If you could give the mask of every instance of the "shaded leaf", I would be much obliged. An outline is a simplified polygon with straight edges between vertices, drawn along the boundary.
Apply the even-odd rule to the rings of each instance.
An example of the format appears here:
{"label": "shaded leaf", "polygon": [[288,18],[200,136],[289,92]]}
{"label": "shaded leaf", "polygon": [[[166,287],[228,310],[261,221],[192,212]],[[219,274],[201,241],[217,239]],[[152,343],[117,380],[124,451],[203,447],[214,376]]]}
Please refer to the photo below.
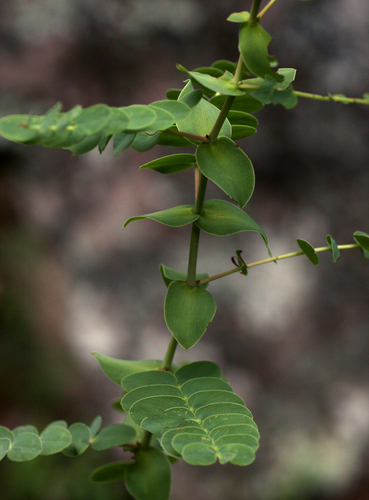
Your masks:
{"label": "shaded leaf", "polygon": [[128,491],[136,500],[169,500],[171,487],[171,471],[169,461],[160,449],[149,447],[151,448],[138,450],[135,454],[135,463],[127,465],[125,475],[125,484]]}
{"label": "shaded leaf", "polygon": [[144,169],[146,168],[151,169],[163,174],[169,174],[179,172],[189,168],[196,163],[196,159],[194,155],[190,154],[173,154],[175,155],[166,156],[149,162],[141,166],[140,169]]}
{"label": "shaded leaf", "polygon": [[[264,104],[259,100],[248,94],[244,94],[243,96],[237,96],[234,100],[232,105],[231,110],[239,111],[249,113],[254,113],[263,108]],[[217,107],[219,109],[221,109],[225,101],[226,97],[222,95],[218,95],[210,98],[210,103]]]}
{"label": "shaded leaf", "polygon": [[150,219],[165,225],[172,227],[180,227],[191,223],[198,219],[199,215],[198,214],[194,214],[192,205],[183,205],[175,207],[169,209],[158,212],[153,213],[140,216],[133,217],[127,220],[124,224],[123,228],[133,221],[141,220]]}
{"label": "shaded leaf", "polygon": [[258,125],[258,121],[252,114],[234,110],[231,109],[228,114],[228,118],[232,126],[237,125],[242,125],[246,126],[255,127]]}
{"label": "shaded leaf", "polygon": [[233,82],[233,74],[227,71],[217,77],[205,73],[194,71],[189,71],[181,66],[180,67],[189,74],[191,78],[204,87],[211,90],[216,93],[220,93],[224,95],[228,95],[233,96],[243,95],[245,92],[237,88],[237,84]]}
{"label": "shaded leaf", "polygon": [[101,155],[104,150],[105,150],[109,142],[112,137],[112,135],[111,134],[106,136],[101,139],[98,145],[98,148]]}
{"label": "shaded leaf", "polygon": [[153,108],[146,105],[139,105],[135,104],[127,107],[121,108],[128,115],[129,119],[128,125],[124,132],[128,133],[141,131],[145,130],[156,121],[157,115]]}
{"label": "shaded leaf", "polygon": [[113,143],[113,154],[115,158],[120,152],[121,152],[129,147],[132,143],[136,135],[136,133],[128,133],[130,134],[123,133],[119,133],[114,136]]}
{"label": "shaded leaf", "polygon": [[179,95],[180,95],[181,91],[181,89],[168,89],[166,92],[166,96],[168,100],[177,100]]}
{"label": "shaded leaf", "polygon": [[40,437],[42,444],[42,450],[41,455],[49,455],[57,453],[62,451],[68,447],[72,443],[72,438],[70,432],[65,428],[57,425],[53,425],[48,427],[41,433]]}
{"label": "shaded leaf", "polygon": [[299,246],[304,253],[315,266],[319,263],[319,258],[314,248],[311,244],[306,241],[301,239],[297,239],[297,242]]}
{"label": "shaded leaf", "polygon": [[144,152],[149,150],[153,148],[156,144],[159,138],[160,134],[158,133],[151,135],[146,134],[148,133],[138,132],[135,136],[131,144],[131,148],[138,152]]}
{"label": "shaded leaf", "polygon": [[225,71],[229,71],[230,73],[234,73],[236,69],[237,65],[237,63],[226,60],[216,60],[218,61],[214,61],[211,66],[215,68],[219,69],[223,72]]}
{"label": "shaded leaf", "polygon": [[251,162],[247,156],[232,140],[227,137],[219,137],[217,141],[199,145],[196,151],[196,158],[198,166],[203,175],[215,183],[229,196],[236,201],[241,208],[246,205],[252,195],[255,184],[255,176],[253,167]]}
{"label": "shaded leaf", "polygon": [[96,469],[92,472],[90,476],[90,480],[97,483],[108,483],[118,481],[124,481],[125,472],[127,465],[131,462],[126,462],[120,461],[122,462],[117,462],[106,464]]}
{"label": "shaded leaf", "polygon": [[367,251],[369,251],[369,235],[366,233],[361,231],[357,231],[353,233],[353,237],[357,244],[358,244],[364,249]]}
{"label": "shaded leaf", "polygon": [[170,132],[174,132],[178,131],[177,127],[172,127],[165,132],[161,132],[157,144],[160,145],[176,147],[188,147],[193,146],[193,144],[189,142],[186,138],[176,134]]}
{"label": "shaded leaf", "polygon": [[89,427],[82,423],[76,423],[71,425],[68,429],[72,438],[72,443],[62,452],[67,456],[72,457],[83,454],[89,446],[90,440],[90,431]]}
{"label": "shaded leaf", "polygon": [[75,144],[64,149],[68,149],[75,155],[77,155],[84,154],[92,150],[100,143],[101,139],[101,135],[97,135],[89,135],[76,144]]}
{"label": "shaded leaf", "polygon": [[12,431],[15,437],[22,433],[32,433],[38,435],[38,431],[37,428],[31,425],[26,425],[24,426],[19,426],[13,429]]}
{"label": "shaded leaf", "polygon": [[11,444],[10,448],[7,455],[9,460],[18,462],[27,461],[31,460],[38,456],[42,451],[42,445],[40,437],[37,434],[28,432],[21,432],[16,435],[14,440]]}
{"label": "shaded leaf", "polygon": [[248,137],[255,134],[257,130],[253,127],[249,126],[238,125],[234,125],[233,127],[232,125],[232,140],[237,140]]}
{"label": "shaded leaf", "polygon": [[166,323],[169,330],[179,343],[187,350],[197,343],[205,332],[209,324],[212,320],[216,311],[216,305],[215,301],[209,292],[198,286],[192,287],[183,282],[174,281],[169,285],[164,305],[164,314]]}
{"label": "shaded leaf", "polygon": [[90,426],[90,436],[92,440],[99,431],[101,427],[102,422],[102,418],[101,416],[97,416],[93,421]]}
{"label": "shaded leaf", "polygon": [[2,460],[7,453],[10,448],[11,444],[11,440],[7,438],[0,438],[0,460]]}
{"label": "shaded leaf", "polygon": [[226,21],[238,23],[243,23],[248,21],[250,16],[250,13],[247,11],[244,11],[240,12],[235,12],[229,15]]}
{"label": "shaded leaf", "polygon": [[158,360],[143,360],[135,361],[116,359],[94,352],[93,354],[99,363],[103,371],[108,378],[117,384],[121,386],[121,380],[128,375],[135,373],[158,368],[161,366],[162,361]]}

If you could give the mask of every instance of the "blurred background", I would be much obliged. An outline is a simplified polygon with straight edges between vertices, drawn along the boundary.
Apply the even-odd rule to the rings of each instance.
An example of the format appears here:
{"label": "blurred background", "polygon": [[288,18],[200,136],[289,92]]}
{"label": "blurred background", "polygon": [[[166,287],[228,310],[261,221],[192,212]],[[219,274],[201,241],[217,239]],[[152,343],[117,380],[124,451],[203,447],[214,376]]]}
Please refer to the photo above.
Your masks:
{"label": "blurred background", "polygon": [[[140,155],[129,148],[115,159],[109,146],[102,156],[96,150],[75,159],[69,152],[22,146],[0,139],[0,424],[10,428],[31,423],[40,429],[56,418],[89,423],[99,413],[106,425],[122,421],[109,402],[120,395],[119,389],[104,376],[91,352],[127,359],[163,358],[169,338],[161,310],[166,290],[159,273],[160,263],[186,272],[190,225],[176,230],[147,221],[133,223],[122,232],[122,224],[129,217],[193,202],[193,179],[188,170],[171,177],[137,169],[140,165],[172,150],[161,146]],[[235,389],[253,413],[262,437],[256,461],[246,469],[230,465],[201,468],[179,463],[173,467],[173,500],[367,500],[369,496],[369,266],[358,250],[346,251],[335,265],[328,253],[322,254],[317,268],[305,256],[252,269],[247,277],[237,274],[209,285],[218,305],[217,315],[200,343],[187,353],[179,348],[175,361],[209,359],[219,363]],[[237,60],[238,25],[224,21],[231,12],[250,9],[252,0],[14,0],[0,3],[0,114],[29,113],[42,114],[60,100],[66,110],[77,104],[88,106],[101,102],[115,107],[164,99],[167,88],[181,88],[184,76],[174,68],[178,62],[191,69],[222,59]],[[257,113],[260,124],[256,135],[239,142],[254,163],[257,190],[245,210],[267,231],[273,255],[299,250],[295,238],[305,238],[315,246],[324,246],[328,232],[341,244],[351,243],[354,230],[369,231],[369,108],[301,100],[296,108],[268,107]],[[296,90],[357,96],[369,91],[369,3],[358,0],[323,0],[307,2],[278,0],[262,21],[274,39],[270,51],[284,67],[297,67]],[[4,459],[0,466],[0,500],[111,500],[129,498],[121,483],[103,486],[88,482],[90,470],[108,461],[120,459],[119,450],[104,454],[88,450],[83,456],[73,459],[58,455],[20,464]],[[232,268],[231,257],[241,248],[246,263],[268,257],[264,245],[257,233],[242,233],[225,239],[202,234],[198,271],[213,274]],[[208,198],[226,197],[217,187],[209,187]]]}

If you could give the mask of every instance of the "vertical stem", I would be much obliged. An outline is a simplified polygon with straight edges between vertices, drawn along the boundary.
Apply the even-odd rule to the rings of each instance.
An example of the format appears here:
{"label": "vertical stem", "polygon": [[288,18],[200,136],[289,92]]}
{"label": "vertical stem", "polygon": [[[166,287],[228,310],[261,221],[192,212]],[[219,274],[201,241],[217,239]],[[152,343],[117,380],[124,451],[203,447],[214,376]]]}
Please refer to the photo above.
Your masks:
{"label": "vertical stem", "polygon": [[178,344],[177,340],[176,340],[172,335],[163,361],[161,367],[162,370],[170,370],[174,356],[176,348]]}
{"label": "vertical stem", "polygon": [[251,7],[249,22],[252,23],[257,23],[258,21],[258,17],[257,19],[259,8],[260,8],[261,0],[253,0],[252,9]]}

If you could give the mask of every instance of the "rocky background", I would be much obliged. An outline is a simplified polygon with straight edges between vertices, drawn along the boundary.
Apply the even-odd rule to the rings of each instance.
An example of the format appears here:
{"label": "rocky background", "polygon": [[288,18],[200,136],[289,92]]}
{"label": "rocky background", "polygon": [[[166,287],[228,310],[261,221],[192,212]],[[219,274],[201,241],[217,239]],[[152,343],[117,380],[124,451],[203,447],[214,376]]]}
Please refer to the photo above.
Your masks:
{"label": "rocky background", "polygon": [[[75,159],[69,152],[22,146],[0,139],[0,424],[10,427],[29,423],[41,428],[56,418],[89,423],[99,413],[106,424],[120,422],[121,416],[109,407],[120,391],[101,372],[91,352],[129,359],[163,357],[169,337],[161,309],[166,290],[158,272],[160,263],[186,271],[190,227],[174,230],[146,220],[121,229],[126,218],[193,201],[193,179],[187,171],[171,177],[137,169],[140,165],[170,151],[159,147],[142,154],[127,149],[115,159],[110,148],[101,156],[96,150]],[[191,467],[179,462],[174,468],[173,500],[363,500],[369,499],[369,264],[357,250],[345,252],[335,265],[327,253],[316,268],[304,256],[250,270],[249,276],[235,275],[210,285],[219,309],[203,340],[188,353],[178,349],[176,360],[210,359],[221,364],[235,391],[245,399],[260,428],[261,444],[255,463],[245,469],[233,466]],[[230,12],[250,9],[251,0],[32,0],[0,1],[0,116],[15,113],[43,113],[60,100],[66,110],[77,104],[87,106],[100,102],[115,106],[162,100],[168,87],[181,88],[184,75],[174,68],[178,62],[191,69],[222,58],[237,60],[237,25],[224,21]],[[340,243],[351,243],[353,230],[369,231],[369,140],[368,107],[301,101],[292,111],[270,106],[259,112],[258,134],[239,142],[253,161],[256,173],[256,191],[246,210],[267,232],[274,255],[297,250],[296,238],[304,238],[316,246],[324,246],[328,232]],[[307,2],[278,0],[262,23],[274,38],[271,50],[283,67],[297,67],[296,90],[325,94],[329,92],[357,96],[369,91],[369,4],[360,0],[323,0]],[[0,500],[107,500],[130,498],[120,483],[102,487],[88,482],[89,471],[106,461],[119,459],[119,451],[104,456],[90,450],[80,458],[41,457],[29,463],[16,464],[4,459],[0,465]],[[223,239],[206,235],[201,238],[199,270],[213,274],[230,268],[235,249],[242,248],[246,263],[267,257],[261,238],[250,232]],[[223,197],[216,187],[209,189],[208,197]]]}

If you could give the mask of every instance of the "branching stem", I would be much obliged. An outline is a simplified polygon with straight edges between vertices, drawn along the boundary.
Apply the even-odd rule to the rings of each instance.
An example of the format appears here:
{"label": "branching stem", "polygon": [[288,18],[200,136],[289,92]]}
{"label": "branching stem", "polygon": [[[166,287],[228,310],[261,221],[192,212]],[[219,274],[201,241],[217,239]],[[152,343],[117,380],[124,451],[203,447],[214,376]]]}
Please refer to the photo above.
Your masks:
{"label": "branching stem", "polygon": [[[265,264],[272,262],[277,262],[278,260],[282,260],[302,255],[304,255],[304,251],[298,251],[277,256],[247,264],[247,269]],[[237,267],[230,270],[199,281],[197,284],[200,286],[207,283],[230,275],[240,271],[241,267]],[[357,244],[347,244],[345,245],[338,245],[338,249],[341,250],[352,249],[361,247]],[[315,252],[318,253],[332,250],[330,246],[322,247],[315,248]]]}
{"label": "branching stem", "polygon": [[257,18],[259,21],[272,6],[276,1],[277,0],[270,0],[268,4],[261,10],[257,16]]}
{"label": "branching stem", "polygon": [[258,14],[261,2],[261,0],[253,0],[253,3],[251,8],[249,22],[252,23],[257,23],[258,21]]}
{"label": "branching stem", "polygon": [[297,91],[293,91],[294,95],[298,97],[316,100],[321,101],[332,102],[336,102],[346,104],[354,103],[358,104],[362,104],[369,105],[369,99],[365,99],[353,97],[353,98],[348,97],[339,95],[332,95],[324,96],[316,94],[309,93]]}

